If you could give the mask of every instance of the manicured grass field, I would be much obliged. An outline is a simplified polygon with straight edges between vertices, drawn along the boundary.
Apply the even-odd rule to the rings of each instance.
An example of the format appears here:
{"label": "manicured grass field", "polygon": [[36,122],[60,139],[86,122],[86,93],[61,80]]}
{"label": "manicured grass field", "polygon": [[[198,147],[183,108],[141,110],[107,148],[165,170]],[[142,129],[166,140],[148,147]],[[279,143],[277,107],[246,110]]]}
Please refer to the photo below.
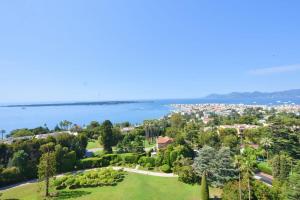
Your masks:
{"label": "manicured grass field", "polygon": [[89,140],[88,142],[87,149],[101,148],[102,147],[97,140]]}
{"label": "manicured grass field", "polygon": [[[91,188],[82,188],[74,190],[64,190],[60,192],[60,196],[55,199],[67,199],[90,200],[100,200],[98,199],[107,200],[199,200],[199,195],[200,186],[198,185],[191,186],[180,182],[175,178],[168,178],[148,176],[147,175],[133,174],[129,173],[125,178],[125,180],[116,186],[105,187]],[[32,184],[12,189],[11,189],[3,193],[2,199],[16,199],[33,200],[42,199],[37,194],[38,184]],[[220,196],[221,191],[217,189],[211,189],[210,191],[211,197],[215,196]]]}

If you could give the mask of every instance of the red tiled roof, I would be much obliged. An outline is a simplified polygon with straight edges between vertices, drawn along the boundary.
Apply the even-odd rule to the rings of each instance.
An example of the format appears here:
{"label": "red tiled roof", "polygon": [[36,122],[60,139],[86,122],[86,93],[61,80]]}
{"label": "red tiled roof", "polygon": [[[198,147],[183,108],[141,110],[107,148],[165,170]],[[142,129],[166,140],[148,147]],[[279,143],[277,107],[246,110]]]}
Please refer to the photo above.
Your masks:
{"label": "red tiled roof", "polygon": [[157,142],[159,144],[163,144],[173,142],[173,139],[168,137],[158,137]]}

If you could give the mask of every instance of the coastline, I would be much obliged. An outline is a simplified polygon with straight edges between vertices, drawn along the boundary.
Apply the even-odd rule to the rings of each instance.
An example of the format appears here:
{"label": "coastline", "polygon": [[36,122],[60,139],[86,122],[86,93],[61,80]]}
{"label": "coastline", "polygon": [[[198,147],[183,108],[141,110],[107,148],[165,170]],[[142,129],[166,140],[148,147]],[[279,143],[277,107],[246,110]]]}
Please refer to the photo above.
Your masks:
{"label": "coastline", "polygon": [[54,106],[52,107],[61,106],[81,106],[98,105],[112,105],[123,104],[140,103],[147,102],[145,101],[95,101],[91,102],[80,102],[54,103],[46,103],[28,104],[20,104],[4,105],[0,106],[1,107],[49,107]]}

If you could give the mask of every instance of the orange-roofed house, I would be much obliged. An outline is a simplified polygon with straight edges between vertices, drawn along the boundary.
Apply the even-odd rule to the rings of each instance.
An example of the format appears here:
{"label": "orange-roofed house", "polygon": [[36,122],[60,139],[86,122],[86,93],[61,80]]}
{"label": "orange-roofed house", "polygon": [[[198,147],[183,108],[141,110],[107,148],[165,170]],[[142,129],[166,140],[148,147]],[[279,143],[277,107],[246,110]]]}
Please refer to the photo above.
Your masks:
{"label": "orange-roofed house", "polygon": [[156,146],[158,150],[161,149],[165,148],[174,141],[173,139],[166,136],[167,137],[163,137],[159,136],[157,139],[157,143]]}

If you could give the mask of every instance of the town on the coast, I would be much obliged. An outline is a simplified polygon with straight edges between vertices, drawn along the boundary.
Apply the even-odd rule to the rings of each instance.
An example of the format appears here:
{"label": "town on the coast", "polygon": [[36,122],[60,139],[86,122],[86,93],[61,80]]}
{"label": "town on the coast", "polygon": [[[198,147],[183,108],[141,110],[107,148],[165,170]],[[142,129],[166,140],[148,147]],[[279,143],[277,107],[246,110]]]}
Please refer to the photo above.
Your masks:
{"label": "town on the coast", "polygon": [[0,200],[300,200],[300,0],[214,0],[5,0],[0,0]]}
{"label": "town on the coast", "polygon": [[[178,184],[184,184],[193,191],[188,195],[192,197],[200,193],[200,200],[207,197],[220,198],[227,200],[238,199],[282,199],[299,195],[299,170],[300,142],[299,138],[300,128],[300,106],[295,104],[263,105],[229,104],[217,104],[171,104],[172,112],[164,117],[152,120],[146,120],[141,124],[132,124],[128,122],[113,124],[108,120],[101,122],[94,121],[83,127],[66,120],[59,122],[53,130],[46,126],[42,126],[32,129],[17,129],[10,132],[2,141],[0,145],[1,153],[0,183],[3,197],[11,197],[11,192],[18,183],[38,178],[39,182],[33,183],[25,187],[35,187],[36,183],[44,188],[40,195],[55,198],[66,192],[83,188],[92,188],[113,186],[122,188],[122,182],[132,178],[133,174],[158,177],[162,179],[171,178],[178,179]],[[77,174],[61,174],[78,170],[82,171]]]}

